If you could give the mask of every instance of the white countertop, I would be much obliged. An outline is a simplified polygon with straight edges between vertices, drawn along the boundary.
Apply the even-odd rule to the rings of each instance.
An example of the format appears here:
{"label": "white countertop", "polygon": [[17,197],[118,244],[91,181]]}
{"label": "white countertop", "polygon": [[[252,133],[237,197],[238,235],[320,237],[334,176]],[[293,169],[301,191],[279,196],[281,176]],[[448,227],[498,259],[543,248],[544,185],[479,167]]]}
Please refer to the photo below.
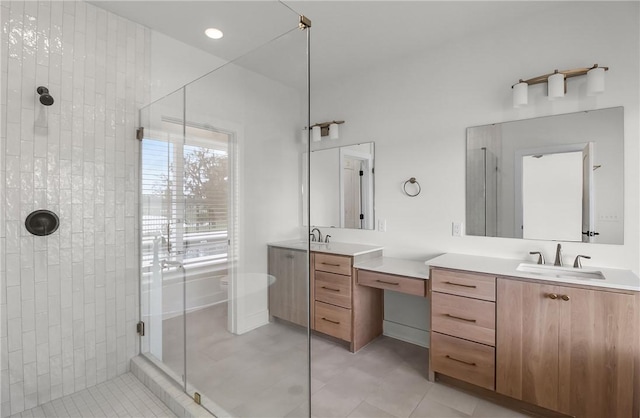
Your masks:
{"label": "white countertop", "polygon": [[520,263],[526,263],[531,264],[530,260],[509,259],[461,254],[448,253],[429,260],[424,263],[427,267],[438,267],[492,274],[500,276],[508,276],[545,281],[596,287],[625,290],[640,291],[640,278],[630,270],[617,269],[589,266],[584,269],[601,271],[606,279],[599,279],[561,278],[537,274],[518,271],[517,268]]}
{"label": "white countertop", "polygon": [[395,258],[387,257],[379,257],[354,264],[354,268],[359,269],[378,272],[428,280],[429,278],[429,270],[423,261],[418,261]]}
{"label": "white countertop", "polygon": [[[384,247],[361,244],[337,242],[323,243],[311,242],[310,251],[349,256],[353,256],[353,257],[377,251],[382,251]],[[307,241],[299,240],[290,240],[267,244],[270,246],[293,249],[298,250],[307,250],[309,244]]]}

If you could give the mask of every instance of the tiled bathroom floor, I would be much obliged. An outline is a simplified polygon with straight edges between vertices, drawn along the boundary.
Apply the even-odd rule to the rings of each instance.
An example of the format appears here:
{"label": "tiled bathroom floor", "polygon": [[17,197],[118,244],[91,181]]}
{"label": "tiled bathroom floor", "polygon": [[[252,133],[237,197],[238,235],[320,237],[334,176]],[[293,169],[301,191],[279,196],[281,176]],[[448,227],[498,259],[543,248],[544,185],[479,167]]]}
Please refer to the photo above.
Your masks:
{"label": "tiled bathroom floor", "polygon": [[[387,337],[379,338],[354,355],[343,346],[320,336],[312,339],[311,362],[311,408],[313,417],[397,417],[528,417],[521,413],[499,406],[440,383],[429,382],[426,377],[428,349]],[[187,321],[188,354],[187,379],[206,397],[211,399],[233,416],[242,417],[307,417],[306,389],[307,385],[306,352],[306,330],[279,322],[273,322],[241,336],[234,336],[226,331],[226,305],[221,305],[188,314]],[[165,360],[179,376],[183,367],[181,346],[171,342],[170,335],[183,335],[181,317],[173,321],[165,321],[164,331],[165,343],[163,348]]]}
{"label": "tiled bathroom floor", "polygon": [[111,417],[176,417],[173,413],[131,373],[127,373],[92,387],[41,405],[35,408],[11,416],[10,418],[25,417],[44,417],[49,418],[58,417],[62,418]]}
{"label": "tiled bathroom floor", "polygon": [[[312,417],[398,418],[415,417],[528,417],[521,413],[499,406],[440,383],[429,382],[426,378],[427,349],[387,337],[379,338],[354,355],[342,345],[321,337],[313,337],[311,354],[311,399]],[[199,338],[191,338],[188,348],[188,379],[204,397],[214,401],[232,416],[262,418],[307,417],[306,331],[276,321],[244,335],[235,336],[227,332],[224,306],[218,306],[194,312],[187,316],[188,334],[194,333]],[[11,417],[172,417],[176,416],[139,381],[130,372],[107,382],[45,404]],[[169,337],[181,333],[182,318],[167,322],[164,329],[165,344],[163,348],[165,360],[177,375],[182,374],[182,347]]]}

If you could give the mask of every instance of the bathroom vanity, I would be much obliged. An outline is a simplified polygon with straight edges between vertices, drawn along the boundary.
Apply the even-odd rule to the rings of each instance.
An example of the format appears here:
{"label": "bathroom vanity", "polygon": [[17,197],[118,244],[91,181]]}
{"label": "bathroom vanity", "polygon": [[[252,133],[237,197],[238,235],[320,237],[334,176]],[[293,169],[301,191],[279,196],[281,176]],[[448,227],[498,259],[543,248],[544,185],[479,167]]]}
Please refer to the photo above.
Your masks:
{"label": "bathroom vanity", "polygon": [[306,278],[309,277],[311,329],[346,342],[353,353],[382,334],[384,290],[431,298],[429,359],[424,359],[431,380],[440,378],[538,413],[559,413],[579,417],[640,417],[640,279],[629,270],[584,268],[578,269],[529,264],[518,260],[455,254],[447,254],[422,262],[383,257],[381,247],[345,243],[311,244],[310,263],[307,267],[307,243],[290,241],[269,245],[269,272],[277,278],[269,290],[270,315],[306,326]]}
{"label": "bathroom vanity", "polygon": [[[348,342],[350,351],[355,352],[382,334],[384,315],[384,290],[390,290],[424,298],[427,294],[428,270],[422,262],[382,257],[382,248],[368,245],[339,243],[311,243],[309,270],[309,282],[311,330]],[[269,274],[276,278],[269,290],[270,315],[287,321],[306,326],[306,254],[307,243],[295,240],[269,244]]]}
{"label": "bathroom vanity", "polygon": [[640,288],[637,276],[626,270],[600,269],[605,279],[587,279],[545,276],[519,271],[520,261],[454,254],[447,254],[428,261],[431,271],[431,295],[432,301],[430,363],[430,377],[447,376],[532,405],[578,417],[637,417],[640,410]]}

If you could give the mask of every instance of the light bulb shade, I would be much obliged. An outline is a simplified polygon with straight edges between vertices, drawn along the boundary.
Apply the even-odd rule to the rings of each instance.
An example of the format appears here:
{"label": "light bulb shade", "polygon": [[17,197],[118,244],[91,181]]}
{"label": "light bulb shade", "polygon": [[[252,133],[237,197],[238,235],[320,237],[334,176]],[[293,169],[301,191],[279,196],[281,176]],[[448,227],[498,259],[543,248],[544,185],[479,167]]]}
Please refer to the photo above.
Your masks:
{"label": "light bulb shade", "polygon": [[513,106],[516,108],[527,105],[528,101],[528,84],[524,82],[520,82],[513,86]]}
{"label": "light bulb shade", "polygon": [[313,126],[312,129],[312,138],[313,142],[317,142],[321,141],[321,130],[320,126]]}
{"label": "light bulb shade", "polygon": [[330,139],[332,139],[334,140],[339,138],[339,125],[336,123],[331,123],[329,126],[329,133]]}
{"label": "light bulb shade", "polygon": [[564,85],[565,81],[565,75],[561,73],[556,73],[548,77],[548,96],[549,100],[553,100],[557,98],[562,98],[565,94],[565,89]]}
{"label": "light bulb shade", "polygon": [[587,94],[591,96],[603,93],[605,89],[605,69],[601,67],[597,67],[592,69],[587,72]]}

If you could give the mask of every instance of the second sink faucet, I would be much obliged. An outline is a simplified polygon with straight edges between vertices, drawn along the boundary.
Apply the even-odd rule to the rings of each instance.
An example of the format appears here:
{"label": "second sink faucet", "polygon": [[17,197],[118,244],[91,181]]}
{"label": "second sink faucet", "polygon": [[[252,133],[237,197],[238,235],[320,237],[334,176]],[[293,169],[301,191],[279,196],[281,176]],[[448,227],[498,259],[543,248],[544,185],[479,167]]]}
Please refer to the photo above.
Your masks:
{"label": "second sink faucet", "polygon": [[322,242],[322,236],[321,231],[317,228],[313,228],[311,231],[312,241],[316,241],[315,231],[319,232],[318,233],[317,241],[320,242]]}
{"label": "second sink faucet", "polygon": [[562,257],[561,244],[559,243],[557,244],[556,255],[554,265],[555,266],[562,266]]}

